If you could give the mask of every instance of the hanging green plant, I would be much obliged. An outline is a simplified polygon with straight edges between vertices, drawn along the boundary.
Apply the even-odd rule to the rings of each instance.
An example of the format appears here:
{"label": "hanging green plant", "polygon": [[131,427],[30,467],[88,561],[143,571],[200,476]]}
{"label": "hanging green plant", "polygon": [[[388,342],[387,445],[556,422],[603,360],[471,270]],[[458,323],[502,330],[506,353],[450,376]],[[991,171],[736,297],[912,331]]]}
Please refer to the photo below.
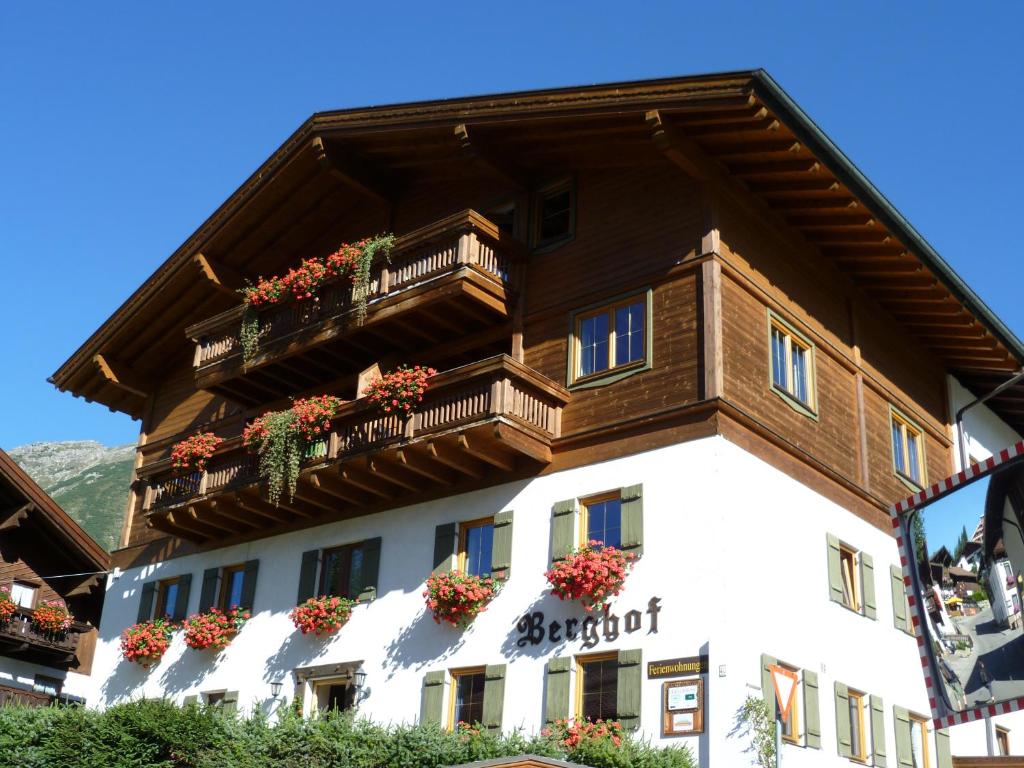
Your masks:
{"label": "hanging green plant", "polygon": [[243,444],[259,456],[259,474],[267,484],[268,501],[278,504],[286,488],[290,499],[294,497],[303,459],[307,457],[309,444],[326,437],[330,429],[330,420],[345,401],[338,397],[323,395],[294,401],[292,408],[283,411],[269,412],[253,420],[243,431]]}
{"label": "hanging green plant", "polygon": [[244,361],[249,362],[257,352],[260,334],[258,309],[291,300],[317,302],[319,290],[326,284],[347,278],[353,283],[353,308],[356,325],[365,320],[372,264],[379,257],[388,260],[395,241],[394,235],[388,234],[365,239],[353,244],[343,244],[334,252],[324,257],[314,257],[302,260],[298,267],[292,268],[283,276],[260,277],[255,285],[248,285],[240,291],[243,297],[244,307],[239,337]]}

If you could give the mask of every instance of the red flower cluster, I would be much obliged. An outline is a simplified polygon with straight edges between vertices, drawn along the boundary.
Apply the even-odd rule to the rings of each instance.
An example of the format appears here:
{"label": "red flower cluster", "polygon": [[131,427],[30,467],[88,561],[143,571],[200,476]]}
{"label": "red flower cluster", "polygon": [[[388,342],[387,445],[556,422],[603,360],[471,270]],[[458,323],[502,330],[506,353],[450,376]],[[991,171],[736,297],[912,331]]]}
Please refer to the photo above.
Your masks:
{"label": "red flower cluster", "polygon": [[624,737],[624,731],[619,721],[603,720],[594,721],[586,720],[581,722],[561,719],[555,721],[552,727],[543,729],[540,734],[545,737],[553,737],[563,746],[569,749],[574,749],[585,741],[608,741],[616,747],[621,747]]}
{"label": "red flower cluster", "polygon": [[225,612],[212,607],[208,612],[194,615],[187,618],[183,624],[185,631],[185,642],[190,648],[197,649],[213,648],[219,651],[228,646],[234,637],[251,616],[249,612],[238,607],[234,607]]}
{"label": "red flower cluster", "polygon": [[318,636],[322,634],[331,634],[337,631],[346,624],[350,617],[353,607],[360,601],[334,596],[321,596],[308,599],[291,611],[290,617],[295,625],[303,634],[314,633]]}
{"label": "red flower cluster", "polygon": [[347,401],[331,395],[321,395],[304,399],[295,400],[292,405],[292,410],[294,417],[292,429],[299,433],[305,440],[310,442],[319,439],[330,430],[330,421],[334,416],[339,408]]}
{"label": "red flower cluster", "polygon": [[171,456],[173,468],[183,470],[194,469],[199,472],[204,472],[207,463],[219,445],[223,442],[223,438],[218,437],[212,432],[200,432],[177,443],[172,447]]}
{"label": "red flower cluster", "polygon": [[242,437],[244,446],[253,450],[258,451],[268,436],[268,430],[265,418],[267,414],[254,418],[243,430]]}
{"label": "red flower cluster", "polygon": [[421,401],[428,385],[428,379],[438,372],[434,369],[417,365],[412,367],[403,365],[391,372],[386,374],[370,383],[363,394],[386,413],[396,412],[408,413]]}
{"label": "red flower cluster", "polygon": [[486,610],[486,606],[497,593],[499,584],[492,578],[467,575],[456,570],[431,576],[426,583],[427,589],[423,592],[428,608],[432,611],[435,622],[439,624],[444,621],[456,627],[463,628],[469,624],[476,615]]}
{"label": "red flower cluster", "polygon": [[587,612],[606,606],[607,602],[621,591],[635,556],[612,547],[604,547],[600,541],[590,541],[587,545],[575,550],[566,558],[556,563],[545,575],[552,587],[551,593],[563,600],[579,600]]}
{"label": "red flower cluster", "polygon": [[17,605],[10,596],[10,587],[0,587],[0,624],[5,624],[16,611]]}
{"label": "red flower cluster", "polygon": [[244,287],[241,292],[245,303],[253,307],[268,306],[285,300],[289,295],[297,300],[313,299],[322,285],[330,281],[346,277],[355,280],[366,246],[372,241],[368,238],[353,244],[343,244],[334,252],[325,257],[312,257],[301,261],[298,267],[289,269],[285,275],[259,279],[255,285]]}
{"label": "red flower cluster", "polygon": [[160,618],[136,624],[126,628],[121,634],[121,648],[124,658],[131,662],[139,663],[144,669],[160,660],[170,645],[172,632],[177,628],[173,623],[164,618]]}
{"label": "red flower cluster", "polygon": [[33,614],[33,624],[43,632],[61,633],[68,631],[72,624],[73,618],[62,600],[50,600],[35,608]]}

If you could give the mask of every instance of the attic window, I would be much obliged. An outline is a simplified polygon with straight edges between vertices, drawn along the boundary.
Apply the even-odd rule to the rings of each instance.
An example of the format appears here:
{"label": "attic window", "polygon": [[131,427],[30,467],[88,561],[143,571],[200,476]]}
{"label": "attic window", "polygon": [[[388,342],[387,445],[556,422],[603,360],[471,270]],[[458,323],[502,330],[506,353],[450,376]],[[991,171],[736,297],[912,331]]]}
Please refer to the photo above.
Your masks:
{"label": "attic window", "polygon": [[550,249],[574,237],[575,223],[575,187],[572,178],[565,178],[537,191],[534,205],[533,238],[535,250]]}

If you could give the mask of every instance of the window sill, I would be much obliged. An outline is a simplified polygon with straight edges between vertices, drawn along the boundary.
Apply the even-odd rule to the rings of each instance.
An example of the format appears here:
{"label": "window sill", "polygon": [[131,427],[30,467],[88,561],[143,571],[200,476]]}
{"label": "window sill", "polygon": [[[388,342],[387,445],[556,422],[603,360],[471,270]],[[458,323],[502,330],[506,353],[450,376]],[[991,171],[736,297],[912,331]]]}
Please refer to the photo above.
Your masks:
{"label": "window sill", "polygon": [[913,493],[918,493],[922,491],[925,486],[920,484],[898,471],[893,472],[898,480],[902,483]]}
{"label": "window sill", "polygon": [[646,361],[642,361],[588,376],[567,384],[567,388],[571,391],[609,385],[615,383],[638,373],[652,369],[652,365]]}
{"label": "window sill", "polygon": [[817,422],[819,419],[817,412],[813,410],[806,404],[786,391],[773,384],[770,388],[770,391],[781,399],[791,408],[801,414]]}
{"label": "window sill", "polygon": [[559,237],[538,243],[531,248],[531,255],[543,255],[558,249],[562,246],[571,242],[575,239],[575,233],[573,232]]}

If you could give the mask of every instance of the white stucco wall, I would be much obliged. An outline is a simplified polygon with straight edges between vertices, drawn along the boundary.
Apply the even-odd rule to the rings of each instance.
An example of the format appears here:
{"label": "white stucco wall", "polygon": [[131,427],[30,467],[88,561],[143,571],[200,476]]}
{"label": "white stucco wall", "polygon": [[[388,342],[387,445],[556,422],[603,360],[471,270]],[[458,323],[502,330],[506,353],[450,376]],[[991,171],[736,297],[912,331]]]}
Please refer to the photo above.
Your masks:
{"label": "white stucco wall", "polygon": [[28,662],[7,656],[0,656],[0,684],[32,690],[36,675],[41,675],[62,681],[62,692],[69,695],[86,698],[88,704],[94,703],[88,698],[93,694],[95,687],[94,682],[88,676],[39,664]]}
{"label": "white stucco wall", "polygon": [[[94,668],[91,700],[103,704],[135,697],[184,696],[212,690],[239,690],[241,708],[272,710],[270,682],[283,680],[284,700],[293,696],[292,670],[296,667],[361,660],[368,677],[360,712],[379,721],[414,720],[419,713],[422,677],[428,671],[507,662],[504,727],[534,731],[542,727],[545,664],[550,657],[583,653],[582,640],[520,647],[515,623],[528,611],[543,610],[546,621],[584,616],[582,610],[548,595],[543,573],[548,564],[551,505],[557,501],[643,482],[645,552],[612,608],[619,617],[632,608],[646,612],[650,597],[660,597],[659,632],[651,635],[647,613],[641,631],[598,644],[592,651],[642,648],[645,661],[708,653],[706,734],[666,740],[690,744],[703,765],[746,765],[745,744],[730,736],[736,711],[747,694],[759,695],[761,653],[819,674],[822,750],[786,745],[786,766],[847,765],[837,754],[833,694],[835,680],[884,699],[888,754],[895,755],[892,706],[896,704],[926,715],[928,710],[915,640],[893,626],[888,567],[898,561],[895,539],[722,438],[709,438],[582,468],[182,558],[127,572],[108,586]],[[162,663],[147,671],[120,659],[118,634],[136,619],[141,582],[192,572],[191,612],[197,609],[203,569],[259,558],[254,617],[221,655],[187,649],[179,632]],[[510,509],[515,511],[512,578],[487,610],[464,632],[436,625],[426,611],[421,593],[432,564],[435,525],[477,518]],[[300,635],[286,616],[295,603],[302,551],[383,536],[378,600],[356,608],[349,624],[329,640]],[[826,536],[829,532],[874,558],[877,620],[870,620],[829,600]],[[661,681],[643,678],[643,735],[659,742]]]}

